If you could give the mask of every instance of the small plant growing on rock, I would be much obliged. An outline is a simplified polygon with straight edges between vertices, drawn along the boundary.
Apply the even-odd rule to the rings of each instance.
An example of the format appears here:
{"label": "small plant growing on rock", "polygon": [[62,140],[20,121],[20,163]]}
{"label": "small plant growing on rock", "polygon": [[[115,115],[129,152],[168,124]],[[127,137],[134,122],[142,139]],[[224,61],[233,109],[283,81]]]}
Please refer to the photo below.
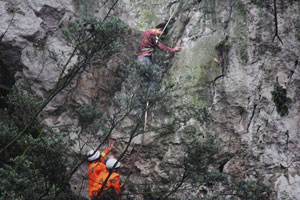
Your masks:
{"label": "small plant growing on rock", "polygon": [[291,100],[288,96],[287,98],[287,93],[286,89],[285,89],[277,82],[275,83],[274,84],[274,91],[271,92],[272,96],[272,100],[274,101],[276,108],[277,111],[281,117],[288,115],[289,111],[288,112],[288,107],[291,102]]}
{"label": "small plant growing on rock", "polygon": [[94,122],[93,121],[94,119],[99,117],[100,115],[101,117],[102,112],[98,110],[93,105],[87,104],[86,105],[82,105],[76,108],[75,110],[79,116],[80,120],[83,124],[88,123]]}

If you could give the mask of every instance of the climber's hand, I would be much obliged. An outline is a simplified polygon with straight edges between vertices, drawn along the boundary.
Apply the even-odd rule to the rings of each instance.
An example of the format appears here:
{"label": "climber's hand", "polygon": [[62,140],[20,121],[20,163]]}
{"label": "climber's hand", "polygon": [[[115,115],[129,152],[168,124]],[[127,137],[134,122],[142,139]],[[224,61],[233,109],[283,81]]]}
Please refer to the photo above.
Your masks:
{"label": "climber's hand", "polygon": [[175,52],[181,51],[181,47],[179,46],[175,46],[174,49]]}

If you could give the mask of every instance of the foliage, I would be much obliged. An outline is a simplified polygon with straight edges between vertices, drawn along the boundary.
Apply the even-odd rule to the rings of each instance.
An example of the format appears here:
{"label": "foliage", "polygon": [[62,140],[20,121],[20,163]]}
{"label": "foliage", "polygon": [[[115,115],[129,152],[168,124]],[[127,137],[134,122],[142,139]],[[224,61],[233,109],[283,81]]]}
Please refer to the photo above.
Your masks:
{"label": "foliage", "polygon": [[219,147],[215,140],[216,140],[216,138],[212,136],[208,136],[204,141],[198,141],[196,140],[191,144],[187,146],[187,155],[185,159],[185,163],[186,170],[188,170],[191,175],[191,178],[195,180],[197,182],[207,171],[208,173],[208,167],[216,161],[216,156],[219,150]]}
{"label": "foliage", "polygon": [[[187,199],[216,200],[233,199],[262,200],[268,200],[271,192],[269,188],[259,180],[255,180],[239,179],[231,177],[230,175],[219,171],[217,167],[221,152],[220,145],[218,142],[218,137],[213,135],[209,135],[202,139],[195,139],[190,143],[186,143],[186,153],[182,160],[182,165],[177,167],[181,168],[178,173],[173,175],[173,180],[170,175],[170,181],[168,189],[170,194],[161,199],[166,199],[169,197],[176,197],[175,193],[179,196],[181,191],[186,194],[194,194]],[[181,187],[185,184],[191,185],[191,187]],[[193,128],[192,134],[196,135]]]}
{"label": "foliage", "polygon": [[102,197],[93,197],[92,200],[112,200],[119,199],[120,197],[120,195],[118,194],[110,188],[111,189],[108,189],[105,193],[100,196]]}
{"label": "foliage", "polygon": [[270,191],[268,187],[267,187],[260,181],[242,180],[240,180],[235,184],[237,192],[237,196],[242,199],[257,200],[268,200],[270,195]]}
{"label": "foliage", "polygon": [[[68,183],[70,178],[76,169],[78,164],[78,159],[83,159],[78,155],[73,153],[71,147],[71,142],[66,140],[72,136],[64,137],[56,127],[57,132],[39,123],[43,117],[39,115],[52,99],[66,87],[70,84],[74,77],[88,68],[98,59],[106,60],[115,53],[119,51],[126,25],[118,19],[113,18],[109,18],[105,21],[101,21],[94,19],[87,20],[82,23],[71,22],[63,31],[67,44],[74,50],[68,53],[63,52],[61,56],[59,52],[55,52],[56,58],[64,57],[65,53],[69,55],[68,59],[63,62],[58,62],[58,68],[62,70],[56,85],[49,93],[45,100],[32,93],[29,88],[19,87],[11,92],[5,102],[8,106],[0,113],[6,113],[5,119],[1,119],[0,128],[0,141],[1,152],[0,175],[0,191],[1,195],[0,199],[83,199],[73,194],[69,187]],[[81,116],[88,120],[101,114],[87,106],[77,109]]]}
{"label": "foliage", "polygon": [[[35,94],[30,91],[29,87],[25,87],[27,86],[20,84],[17,89],[17,87],[13,87],[10,93],[6,96],[6,100],[5,101],[7,105],[6,109],[5,110],[6,116],[9,116],[10,121],[13,121],[16,125],[18,127],[24,127],[29,121],[33,115],[37,110],[41,104],[42,102],[42,98]],[[31,132],[35,132],[32,130],[31,128]],[[32,127],[35,128],[36,130],[36,127]]]}
{"label": "foliage", "polygon": [[79,116],[81,122],[84,124],[94,122],[92,121],[96,118],[99,118],[103,113],[92,105],[88,104],[86,104],[84,105],[78,106],[75,110]]}
{"label": "foliage", "polygon": [[263,0],[252,0],[253,3],[259,7],[260,7],[260,8],[265,6],[265,1]]}
{"label": "foliage", "polygon": [[[68,183],[74,172],[85,160],[81,152],[74,154],[67,139],[52,130],[37,124],[38,130],[34,135],[30,129],[3,153],[0,168],[0,191],[2,199],[79,199],[83,198],[73,194],[70,190]],[[132,185],[128,189],[132,196],[137,190],[146,199],[166,199],[178,191],[186,183],[196,187],[201,186],[212,188],[218,184],[222,184],[229,188],[232,194],[241,198],[247,197],[248,194],[261,195],[257,196],[265,199],[261,194],[262,189],[253,189],[254,184],[229,184],[229,178],[222,173],[212,170],[216,164],[220,149],[214,136],[207,136],[203,139],[199,139],[199,128],[188,123],[193,120],[198,124],[210,119],[207,109],[192,105],[174,105],[167,110],[173,118],[165,125],[168,129],[168,134],[175,134],[182,126],[188,140],[180,165],[175,166],[175,172],[167,172],[168,177],[161,180],[158,184]],[[99,138],[99,149],[116,128],[130,121],[132,125],[121,130],[128,141],[123,151],[119,154],[120,160],[125,156],[134,137],[146,133],[143,128],[145,112],[156,106],[160,108],[169,103],[178,96],[172,96],[169,92],[178,88],[174,85],[163,82],[163,77],[169,63],[151,66],[133,62],[122,67],[118,75],[123,81],[121,91],[116,92],[109,105],[100,112],[91,105],[83,105],[74,109],[84,124],[97,124],[102,133],[95,133],[95,138]],[[106,61],[120,49],[126,25],[118,19],[110,18],[107,22],[93,19],[86,20],[82,23],[71,22],[63,32],[67,44],[73,48],[69,58],[61,68],[62,72],[54,89],[47,99],[42,102],[24,91],[12,92],[12,97],[8,98],[11,106],[8,110],[10,114],[5,122],[0,124],[0,139],[2,147],[14,138],[26,124],[17,124],[17,119],[24,114],[28,114],[27,118],[36,115],[63,89],[80,73],[84,71],[99,59]],[[82,139],[78,133],[78,144],[80,151],[84,148],[87,142]],[[72,58],[77,63],[71,63]],[[82,126],[86,131],[87,126]]]}
{"label": "foliage", "polygon": [[[57,189],[65,187],[65,175],[67,168],[67,161],[65,154],[69,147],[64,139],[57,135],[50,137],[42,128],[38,128],[38,130],[33,129],[29,129],[26,134],[22,137],[13,145],[8,148],[8,150],[1,154],[0,171],[0,177],[2,177],[0,181],[1,188],[0,186],[1,199],[42,199],[42,197],[50,197],[54,198]],[[8,106],[5,110],[6,115],[6,119],[0,122],[0,147],[3,147],[14,138],[22,127],[25,126],[30,118],[41,103],[41,98],[22,87],[18,89],[15,87],[7,97],[6,102]],[[36,129],[39,124],[36,122]]]}
{"label": "foliage", "polygon": [[218,50],[227,50],[227,52],[232,45],[230,41],[229,42],[228,37],[227,37],[220,39],[217,44],[215,48]]}
{"label": "foliage", "polygon": [[[10,141],[11,141],[11,139],[17,135],[17,131],[18,129],[14,126],[9,126],[5,124],[2,122],[0,122],[0,139],[1,137],[0,143],[0,147],[2,147]],[[12,157],[13,157],[19,153],[23,152],[17,148],[15,148],[11,150],[10,153],[5,153],[7,154],[2,155],[0,162],[1,163],[0,166],[2,166],[4,162]]]}
{"label": "foliage", "polygon": [[[66,187],[65,174],[67,170],[67,159],[65,155],[69,147],[62,137],[61,139],[58,134],[53,138],[47,135],[42,135],[43,131],[41,129],[41,135],[36,139],[29,135],[23,137],[18,141],[17,145],[11,146],[9,155],[7,152],[1,163],[0,168],[0,186],[1,199],[42,199],[42,197],[54,198],[57,189]],[[9,128],[2,124],[1,125],[0,133],[1,141],[1,146],[5,142],[4,138],[11,134],[16,132],[17,128]]]}
{"label": "foliage", "polygon": [[[28,88],[23,85],[20,85],[19,90],[17,87],[13,87],[11,91],[5,98],[3,97],[7,107],[2,110],[4,116],[0,122],[0,138],[1,136],[0,148],[2,148],[16,137],[19,130],[23,128],[31,120],[32,116],[37,109],[40,105],[42,101],[40,97],[32,93]],[[16,156],[24,151],[24,143],[21,141],[16,143],[13,147],[9,148],[7,152],[2,156],[3,160],[7,160]],[[27,136],[35,137],[39,134],[40,128],[39,122],[36,121],[26,133]]]}
{"label": "foliage", "polygon": [[274,101],[276,108],[277,111],[281,117],[288,115],[288,107],[291,102],[291,100],[287,95],[286,89],[285,89],[277,82],[275,83],[274,84],[274,91],[271,92],[272,96],[272,100]]}
{"label": "foliage", "polygon": [[104,59],[106,60],[115,53],[119,51],[121,47],[121,43],[123,38],[121,37],[126,29],[127,25],[117,18],[110,18],[104,22],[94,18],[89,19],[85,19],[82,23],[70,22],[67,28],[62,31],[65,37],[67,44],[72,47],[76,50],[75,55],[78,56],[79,60],[85,60],[90,64],[96,59]]}
{"label": "foliage", "polygon": [[164,71],[161,66],[155,65],[150,66],[145,64],[134,61],[130,63],[122,66],[120,72],[119,70],[118,75],[123,81],[121,90],[112,98],[111,104],[115,110],[119,110],[122,108],[126,109],[135,110],[135,116],[139,116],[144,112],[146,108],[147,102],[149,103],[148,108],[149,108],[158,103],[166,101],[171,86],[162,82]]}
{"label": "foliage", "polygon": [[[63,31],[66,40],[66,44],[74,49],[68,53],[68,57],[64,64],[58,63],[58,67],[61,71],[55,86],[34,113],[27,124],[10,143],[0,150],[0,154],[19,139],[33,124],[43,110],[55,96],[68,86],[75,77],[92,65],[95,60],[100,59],[106,60],[114,53],[118,51],[119,46],[122,34],[124,33],[126,26],[122,21],[114,18],[110,18],[105,21],[101,21],[94,19],[90,19],[89,23],[80,23],[70,22],[69,26]],[[66,52],[61,52],[63,58]]]}
{"label": "foliage", "polygon": [[298,2],[300,5],[300,0],[289,0],[287,1],[291,4]]}
{"label": "foliage", "polygon": [[[171,100],[170,91],[175,90],[176,86],[163,82],[164,68],[158,65],[147,65],[137,62],[131,62],[131,63],[123,65],[117,75],[122,79],[122,86],[120,91],[116,92],[113,98],[111,99],[109,109],[102,115],[101,119],[98,119],[94,122],[99,125],[102,133],[106,137],[109,136],[116,126],[126,126],[121,130],[125,137],[130,139],[127,145],[130,145],[130,140],[138,135],[147,134],[143,129],[144,121],[144,113],[153,108],[156,110],[162,107],[163,105]],[[170,191],[170,188],[166,188],[166,184],[171,184],[170,180],[163,180],[165,181],[157,185],[157,183],[150,185],[145,183],[141,185],[137,184],[131,184],[128,188],[129,196],[134,199],[134,194],[139,193],[146,199],[159,199]],[[165,129],[164,125],[174,127],[174,131],[178,128],[178,124],[185,120],[189,120],[187,118],[192,115],[196,118],[200,118],[199,112],[202,112],[194,107],[182,114],[186,119],[182,119],[177,111],[178,116],[168,124],[159,125],[156,127],[149,123],[148,126],[149,126],[148,130],[156,129],[160,130]],[[129,119],[131,126],[127,126]],[[172,130],[170,134],[174,133]],[[101,139],[105,138],[100,136]],[[176,178],[171,180],[177,180]],[[178,182],[174,182],[175,185]]]}

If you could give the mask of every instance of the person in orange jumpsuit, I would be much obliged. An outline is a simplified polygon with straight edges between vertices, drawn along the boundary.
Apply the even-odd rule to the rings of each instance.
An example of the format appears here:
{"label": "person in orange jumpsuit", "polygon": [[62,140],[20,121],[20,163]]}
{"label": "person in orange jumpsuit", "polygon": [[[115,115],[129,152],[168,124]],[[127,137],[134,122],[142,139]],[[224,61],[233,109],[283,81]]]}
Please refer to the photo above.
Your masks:
{"label": "person in orange jumpsuit", "polygon": [[[93,186],[94,191],[92,191],[92,199],[107,199],[120,200],[121,198],[121,194],[122,188],[126,185],[121,185],[120,182],[120,175],[118,172],[120,166],[120,162],[116,162],[118,161],[114,158],[112,158],[107,160],[106,165],[107,170],[106,171],[102,171],[97,178],[95,183]],[[108,176],[108,180],[106,182],[106,180]]]}
{"label": "person in orange jumpsuit", "polygon": [[90,150],[87,154],[88,158],[88,162],[89,160],[91,162],[88,169],[88,177],[89,175],[88,182],[89,187],[88,192],[90,197],[92,197],[92,191],[96,189],[94,188],[93,187],[94,183],[95,183],[97,178],[101,172],[106,171],[107,171],[105,164],[105,159],[107,155],[111,150],[113,147],[114,142],[109,141],[109,147],[106,149],[100,154],[100,152],[98,151]]}

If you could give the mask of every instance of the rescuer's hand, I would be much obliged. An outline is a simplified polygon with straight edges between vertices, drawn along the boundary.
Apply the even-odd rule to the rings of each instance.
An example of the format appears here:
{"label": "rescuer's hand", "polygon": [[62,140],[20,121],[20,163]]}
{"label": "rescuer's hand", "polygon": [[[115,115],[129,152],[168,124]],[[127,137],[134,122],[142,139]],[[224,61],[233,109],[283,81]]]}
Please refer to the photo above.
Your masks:
{"label": "rescuer's hand", "polygon": [[126,184],[122,184],[121,186],[121,190],[123,190],[128,186]]}
{"label": "rescuer's hand", "polygon": [[110,149],[114,148],[114,140],[109,139],[111,140],[108,141],[109,145],[108,143]]}

